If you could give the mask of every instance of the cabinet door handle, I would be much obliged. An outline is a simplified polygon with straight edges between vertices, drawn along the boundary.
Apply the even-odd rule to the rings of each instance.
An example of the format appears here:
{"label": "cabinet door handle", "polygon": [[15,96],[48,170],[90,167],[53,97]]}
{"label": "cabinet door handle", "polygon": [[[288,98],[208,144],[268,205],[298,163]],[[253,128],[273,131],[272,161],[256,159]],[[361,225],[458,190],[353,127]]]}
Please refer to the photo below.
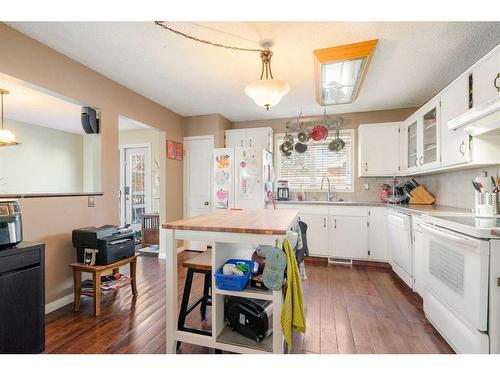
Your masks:
{"label": "cabinet door handle", "polygon": [[369,171],[368,170],[368,164],[369,163],[365,162],[365,172]]}
{"label": "cabinet door handle", "polygon": [[420,166],[423,166],[423,156],[420,156],[419,160]]}
{"label": "cabinet door handle", "polygon": [[334,219],[334,227],[336,230],[337,226],[337,221],[338,220]]}
{"label": "cabinet door handle", "polygon": [[465,141],[462,141],[459,147],[459,151],[462,156],[465,156]]}
{"label": "cabinet door handle", "polygon": [[243,146],[243,144],[244,142],[242,138],[240,142],[242,148]]}
{"label": "cabinet door handle", "polygon": [[498,84],[497,83],[498,80],[500,80],[500,73],[498,73],[494,80],[494,85],[498,92],[499,91],[500,93],[500,85]]}
{"label": "cabinet door handle", "polygon": [[325,229],[326,227],[326,218],[323,218],[323,225]]}
{"label": "cabinet door handle", "polygon": [[250,139],[249,142],[249,146],[252,147],[252,139]]}

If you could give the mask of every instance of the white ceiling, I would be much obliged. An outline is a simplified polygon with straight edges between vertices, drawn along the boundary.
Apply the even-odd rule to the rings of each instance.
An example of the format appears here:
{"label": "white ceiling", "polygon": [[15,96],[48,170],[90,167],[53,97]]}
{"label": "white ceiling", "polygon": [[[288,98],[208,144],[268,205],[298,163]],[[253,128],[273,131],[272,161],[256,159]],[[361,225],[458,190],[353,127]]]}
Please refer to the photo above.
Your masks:
{"label": "white ceiling", "polygon": [[9,91],[9,94],[4,95],[4,118],[10,119],[72,133],[79,134],[84,134],[81,124],[81,105],[68,101],[47,93],[42,89],[33,86],[8,76],[0,73],[0,87]]}
{"label": "white ceiling", "polygon": [[10,22],[11,26],[133,90],[185,116],[213,113],[220,113],[232,121],[250,120],[296,116],[301,107],[305,115],[321,114],[323,110],[315,101],[313,50],[378,38],[379,42],[361,92],[355,103],[328,107],[328,113],[353,112],[419,106],[429,99],[488,51],[500,42],[500,22],[314,22],[235,22],[169,23],[169,25],[189,34],[216,42],[254,48],[263,40],[272,40],[274,56],[272,62],[274,76],[289,82],[291,92],[275,107],[268,112],[257,106],[244,93],[244,86],[260,76],[260,60],[257,53],[233,51],[200,44],[163,30],[149,22]]}

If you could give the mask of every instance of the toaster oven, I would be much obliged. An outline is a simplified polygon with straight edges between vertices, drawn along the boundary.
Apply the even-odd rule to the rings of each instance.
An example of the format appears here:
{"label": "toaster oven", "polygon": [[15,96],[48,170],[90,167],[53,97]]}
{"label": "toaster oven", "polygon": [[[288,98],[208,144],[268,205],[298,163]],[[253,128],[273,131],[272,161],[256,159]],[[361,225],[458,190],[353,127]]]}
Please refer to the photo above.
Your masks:
{"label": "toaster oven", "polygon": [[22,235],[22,221],[20,207],[18,202],[14,200],[0,201],[0,248],[5,248],[14,247],[23,240]]}

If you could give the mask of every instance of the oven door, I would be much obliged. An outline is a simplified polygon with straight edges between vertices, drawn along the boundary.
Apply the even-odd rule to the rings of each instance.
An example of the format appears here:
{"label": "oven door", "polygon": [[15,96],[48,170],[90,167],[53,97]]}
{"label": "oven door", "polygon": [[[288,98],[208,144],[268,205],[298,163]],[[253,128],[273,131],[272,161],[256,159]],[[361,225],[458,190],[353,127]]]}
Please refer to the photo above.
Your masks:
{"label": "oven door", "polygon": [[481,240],[428,224],[422,224],[424,251],[424,276],[426,288],[442,301],[444,306],[455,314],[472,328],[483,332],[487,331],[488,305],[489,250],[489,241]]}

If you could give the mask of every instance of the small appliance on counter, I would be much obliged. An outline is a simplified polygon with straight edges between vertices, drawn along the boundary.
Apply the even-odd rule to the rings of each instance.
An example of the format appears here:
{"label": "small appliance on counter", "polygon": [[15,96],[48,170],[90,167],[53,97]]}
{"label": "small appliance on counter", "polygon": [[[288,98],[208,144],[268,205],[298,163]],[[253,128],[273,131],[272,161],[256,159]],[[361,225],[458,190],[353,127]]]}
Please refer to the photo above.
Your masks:
{"label": "small appliance on counter", "polygon": [[263,340],[271,334],[273,329],[273,307],[272,302],[268,301],[257,300],[231,296],[226,298],[224,306],[224,319],[226,325],[242,335],[258,342]]}
{"label": "small appliance on counter", "polygon": [[278,180],[277,195],[277,200],[289,200],[290,198],[290,193],[288,183],[288,181],[284,180]]}
{"label": "small appliance on counter", "polygon": [[81,263],[85,262],[85,249],[92,249],[99,250],[96,254],[95,261],[96,265],[107,265],[132,256],[135,254],[135,248],[134,233],[131,229],[124,231],[117,227],[112,225],[106,225],[99,227],[89,227],[73,230],[72,235],[73,246],[75,247],[77,255],[77,261]]}
{"label": "small appliance on counter", "polygon": [[20,207],[18,202],[14,200],[4,200],[0,202],[0,249],[14,247],[23,240],[22,229],[22,221]]}

